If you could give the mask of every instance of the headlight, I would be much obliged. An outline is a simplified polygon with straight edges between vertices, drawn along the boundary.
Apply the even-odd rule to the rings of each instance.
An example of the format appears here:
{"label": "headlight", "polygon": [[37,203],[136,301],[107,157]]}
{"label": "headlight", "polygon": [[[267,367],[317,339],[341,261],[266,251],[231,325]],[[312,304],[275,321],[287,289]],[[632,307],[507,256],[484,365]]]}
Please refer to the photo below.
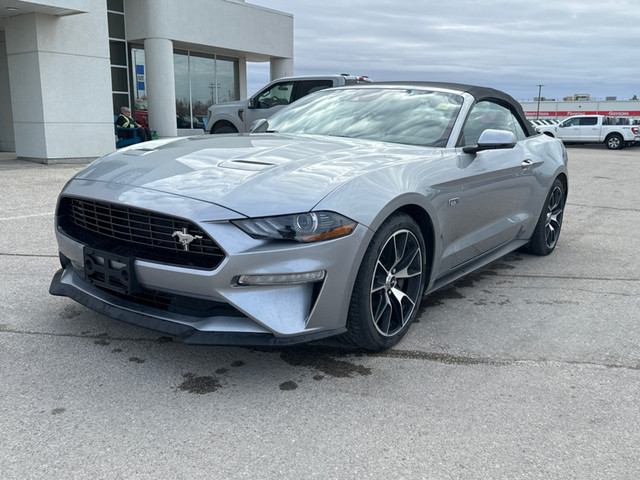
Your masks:
{"label": "headlight", "polygon": [[235,225],[254,238],[260,238],[290,240],[306,243],[342,237],[350,234],[356,228],[356,222],[334,212],[311,212],[273,217],[269,217],[232,221]]}

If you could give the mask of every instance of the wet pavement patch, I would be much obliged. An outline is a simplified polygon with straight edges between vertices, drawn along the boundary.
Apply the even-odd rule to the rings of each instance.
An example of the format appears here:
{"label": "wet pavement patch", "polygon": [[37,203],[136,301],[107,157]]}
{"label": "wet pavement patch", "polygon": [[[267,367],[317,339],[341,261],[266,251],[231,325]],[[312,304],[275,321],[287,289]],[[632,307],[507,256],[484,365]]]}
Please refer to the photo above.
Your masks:
{"label": "wet pavement patch", "polygon": [[292,366],[299,366],[310,367],[320,371],[332,377],[343,378],[351,378],[357,375],[364,376],[371,374],[371,369],[362,365],[358,365],[347,361],[333,358],[340,355],[344,356],[345,352],[337,349],[323,349],[318,351],[314,351],[307,348],[289,348],[281,351],[281,359]]}
{"label": "wet pavement patch", "polygon": [[[487,277],[499,275],[500,271],[516,269],[516,267],[510,263],[522,261],[523,257],[516,253],[512,253],[488,265],[457,280],[453,283],[437,291],[428,294],[422,303],[416,319],[419,319],[424,310],[430,307],[443,305],[446,300],[456,300],[468,298],[459,291],[460,288],[470,288],[474,287],[475,283],[483,280]],[[489,293],[485,288],[484,292]]]}
{"label": "wet pavement patch", "polygon": [[287,381],[279,385],[280,390],[287,391],[289,391],[297,389],[298,387],[297,383],[293,381]]}
{"label": "wet pavement patch", "polygon": [[65,305],[62,310],[59,314],[60,317],[66,319],[71,319],[83,314],[83,311],[79,306],[71,304],[73,305]]}
{"label": "wet pavement patch", "polygon": [[180,390],[195,394],[205,394],[214,392],[221,388],[220,382],[216,378],[208,376],[196,376],[190,373],[187,373],[182,376],[186,379],[178,387]]}
{"label": "wet pavement patch", "polygon": [[459,292],[455,287],[449,287],[437,291],[428,295],[425,300],[424,300],[417,317],[419,317],[424,309],[432,306],[443,305],[445,300],[454,300],[467,298]]}

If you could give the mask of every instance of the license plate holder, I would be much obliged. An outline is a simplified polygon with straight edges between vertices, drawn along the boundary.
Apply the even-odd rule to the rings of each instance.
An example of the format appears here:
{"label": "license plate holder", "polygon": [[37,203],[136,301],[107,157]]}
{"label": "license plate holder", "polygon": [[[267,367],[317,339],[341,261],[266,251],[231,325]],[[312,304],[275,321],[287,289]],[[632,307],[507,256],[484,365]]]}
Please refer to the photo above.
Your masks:
{"label": "license plate holder", "polygon": [[139,287],[135,277],[134,258],[114,254],[89,247],[85,247],[83,251],[84,261],[84,269],[85,279],[92,284],[107,290],[126,295],[131,295],[136,293]]}

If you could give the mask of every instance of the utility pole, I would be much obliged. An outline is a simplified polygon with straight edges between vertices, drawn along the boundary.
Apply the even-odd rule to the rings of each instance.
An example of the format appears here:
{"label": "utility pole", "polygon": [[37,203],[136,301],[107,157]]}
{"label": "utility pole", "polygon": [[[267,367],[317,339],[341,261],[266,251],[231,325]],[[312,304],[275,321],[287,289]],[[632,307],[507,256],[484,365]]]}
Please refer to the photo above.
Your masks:
{"label": "utility pole", "polygon": [[538,85],[538,95],[537,108],[537,112],[536,119],[539,119],[540,109],[541,92],[541,88],[545,85],[539,84]]}

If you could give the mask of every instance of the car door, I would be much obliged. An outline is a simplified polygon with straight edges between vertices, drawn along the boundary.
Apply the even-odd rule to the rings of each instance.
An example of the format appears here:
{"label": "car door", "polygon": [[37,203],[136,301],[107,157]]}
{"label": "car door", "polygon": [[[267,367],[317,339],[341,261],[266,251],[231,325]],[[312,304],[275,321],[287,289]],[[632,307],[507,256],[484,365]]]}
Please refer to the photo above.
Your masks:
{"label": "car door", "polygon": [[579,139],[582,141],[591,142],[598,142],[600,134],[600,127],[598,124],[598,117],[592,116],[585,116],[579,118],[579,127],[580,135]]}
{"label": "car door", "polygon": [[293,96],[295,81],[282,81],[269,86],[251,98],[249,107],[245,113],[246,117],[245,124],[247,129],[251,126],[254,121],[260,119],[267,118],[293,101]]}
{"label": "car door", "polygon": [[565,141],[571,142],[572,141],[579,141],[580,137],[580,117],[574,117],[565,120],[559,124],[556,130],[557,137]]}
{"label": "car door", "polygon": [[533,193],[536,164],[527,148],[526,135],[516,116],[505,106],[489,101],[483,101],[476,104],[470,113],[463,129],[464,145],[476,145],[480,134],[487,129],[507,130],[513,132],[518,141],[514,147],[486,150],[474,154],[461,152],[459,158],[459,165],[462,188],[461,197],[450,211],[455,212],[455,223],[447,226],[452,243],[448,247],[450,252],[455,252],[454,265],[460,265],[514,240],[522,229],[524,223],[531,219],[530,202]]}

